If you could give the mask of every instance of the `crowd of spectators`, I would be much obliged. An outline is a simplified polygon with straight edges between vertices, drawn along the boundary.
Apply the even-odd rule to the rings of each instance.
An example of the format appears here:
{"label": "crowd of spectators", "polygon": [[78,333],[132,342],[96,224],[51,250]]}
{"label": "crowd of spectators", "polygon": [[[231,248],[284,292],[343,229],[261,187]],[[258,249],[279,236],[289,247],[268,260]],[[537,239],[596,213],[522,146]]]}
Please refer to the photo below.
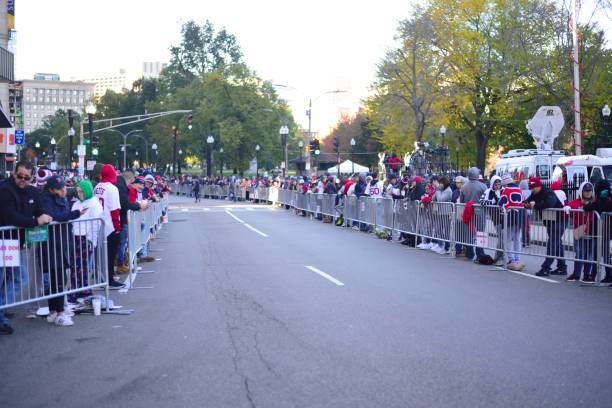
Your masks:
{"label": "crowd of spectators", "polygon": [[[20,239],[20,267],[0,267],[0,305],[14,303],[20,295],[28,299],[59,294],[48,299],[47,322],[60,326],[73,326],[74,305],[92,296],[91,291],[77,289],[87,287],[87,278],[93,263],[93,253],[101,234],[106,235],[107,249],[107,282],[110,287],[119,288],[124,286],[119,275],[128,272],[126,254],[127,246],[127,210],[146,210],[152,203],[160,200],[169,190],[167,179],[141,168],[137,176],[131,169],[120,173],[110,164],[97,164],[91,173],[82,178],[72,171],[55,172],[45,167],[36,168],[28,161],[17,162],[11,177],[0,181],[0,227],[5,227],[1,233],[3,239]],[[48,225],[48,238],[36,252],[25,241],[25,229]],[[15,313],[3,308],[0,312],[0,334],[13,334],[9,318]],[[34,319],[38,317],[38,308],[28,307],[24,317]],[[140,257],[140,261],[152,261],[145,248]],[[25,261],[33,256],[38,258],[35,264]],[[41,290],[36,283],[45,282]],[[70,293],[65,297],[66,288]],[[41,273],[45,276],[35,276]]]}

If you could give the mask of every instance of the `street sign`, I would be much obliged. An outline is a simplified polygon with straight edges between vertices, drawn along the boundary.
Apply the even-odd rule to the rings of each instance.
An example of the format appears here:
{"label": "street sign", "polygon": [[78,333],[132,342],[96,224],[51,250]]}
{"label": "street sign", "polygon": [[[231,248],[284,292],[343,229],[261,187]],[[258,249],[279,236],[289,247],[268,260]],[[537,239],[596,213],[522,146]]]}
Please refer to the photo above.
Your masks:
{"label": "street sign", "polygon": [[25,134],[23,129],[15,129],[15,144],[18,145],[23,145],[25,140]]}
{"label": "street sign", "polygon": [[87,160],[87,170],[92,172],[97,162],[94,160]]}

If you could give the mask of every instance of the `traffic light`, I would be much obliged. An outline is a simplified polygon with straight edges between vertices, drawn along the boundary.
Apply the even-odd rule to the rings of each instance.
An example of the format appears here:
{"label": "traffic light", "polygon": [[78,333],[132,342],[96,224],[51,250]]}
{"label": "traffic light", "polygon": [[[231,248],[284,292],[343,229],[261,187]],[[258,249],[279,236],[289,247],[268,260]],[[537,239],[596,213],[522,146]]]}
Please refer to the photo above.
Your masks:
{"label": "traffic light", "polygon": [[73,128],[74,121],[73,110],[68,108],[67,113],[69,124],[69,128]]}
{"label": "traffic light", "polygon": [[333,143],[335,152],[338,153],[340,152],[340,145],[339,140],[337,136],[335,136],[334,139]]}
{"label": "traffic light", "polygon": [[318,139],[314,139],[313,141],[314,145],[314,153],[315,155],[319,155],[320,153],[320,143]]}
{"label": "traffic light", "polygon": [[314,152],[315,148],[315,140],[313,139],[314,140],[310,140],[309,145],[309,150],[310,152]]}
{"label": "traffic light", "polygon": [[191,130],[192,128],[193,114],[191,113],[189,113],[187,117],[188,129]]}

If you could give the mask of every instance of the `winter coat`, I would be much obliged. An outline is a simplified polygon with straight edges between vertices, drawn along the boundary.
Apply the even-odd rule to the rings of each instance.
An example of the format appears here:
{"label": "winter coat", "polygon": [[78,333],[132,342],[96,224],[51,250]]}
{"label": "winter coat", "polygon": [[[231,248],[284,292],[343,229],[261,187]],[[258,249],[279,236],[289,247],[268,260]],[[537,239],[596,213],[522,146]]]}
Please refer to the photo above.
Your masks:
{"label": "winter coat", "polygon": [[[16,185],[12,177],[0,184],[0,226],[13,226],[23,228],[30,228],[38,225],[37,217],[45,213],[40,198],[40,191],[31,186],[26,186],[25,188],[21,188]],[[15,239],[20,238],[22,245],[25,241],[25,235],[22,230],[19,236],[17,231],[10,233],[10,238]],[[5,234],[5,238],[9,238],[9,234]]]}
{"label": "winter coat", "polygon": [[50,225],[48,230],[49,236],[48,241],[42,245],[43,265],[48,265],[55,270],[61,270],[70,265],[70,255],[72,252],[70,248],[73,242],[72,235],[72,226],[65,222],[74,220],[80,217],[80,212],[77,210],[71,210],[69,202],[66,198],[61,198],[48,191],[44,191],[41,196],[41,201],[44,212],[52,217],[54,222],[62,223]]}
{"label": "winter coat", "polygon": [[469,181],[462,186],[460,194],[460,203],[474,202],[478,202],[486,189],[486,186],[481,182],[477,179],[480,173],[479,168],[473,167],[468,170],[468,177]]}

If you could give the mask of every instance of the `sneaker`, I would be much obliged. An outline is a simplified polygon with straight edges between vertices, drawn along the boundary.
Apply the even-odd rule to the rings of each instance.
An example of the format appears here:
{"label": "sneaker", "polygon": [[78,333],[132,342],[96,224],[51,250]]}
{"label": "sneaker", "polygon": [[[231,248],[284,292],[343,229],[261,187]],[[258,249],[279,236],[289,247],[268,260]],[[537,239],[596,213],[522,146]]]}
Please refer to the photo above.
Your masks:
{"label": "sneaker", "polygon": [[47,315],[46,319],[48,323],[54,323],[56,319],[58,316],[57,312],[54,312]]}
{"label": "sneaker", "polygon": [[570,282],[574,282],[579,280],[580,279],[576,276],[577,275],[573,273],[565,279],[567,280],[565,281]]}
{"label": "sneaker", "polygon": [[[503,258],[501,258],[497,260],[494,264],[495,266],[502,267],[504,266],[504,262]],[[510,264],[514,264],[511,262],[508,263],[508,268]]]}
{"label": "sneaker", "polygon": [[432,251],[433,252],[438,252],[440,248],[441,247],[437,244],[432,244],[428,249]]}
{"label": "sneaker", "polygon": [[58,326],[70,326],[74,325],[74,323],[71,317],[66,315],[67,314],[61,314],[63,315],[58,315],[54,323]]}
{"label": "sneaker", "polygon": [[109,287],[114,288],[121,288],[125,287],[125,284],[120,282],[114,281],[110,282],[109,283]]}
{"label": "sneaker", "polygon": [[514,263],[517,265],[518,271],[520,271],[524,270],[526,266],[523,262],[518,261]]}
{"label": "sneaker", "polygon": [[419,249],[428,249],[428,244],[424,242],[421,243],[416,246]]}
{"label": "sneaker", "polygon": [[360,230],[358,226],[354,226],[350,228],[354,230],[356,231],[359,231]]}
{"label": "sneaker", "polygon": [[75,313],[71,310],[69,309],[65,309],[64,312],[64,316],[73,317],[74,317]]}
{"label": "sneaker", "polygon": [[541,277],[548,276],[550,275],[550,271],[547,269],[542,268],[541,270],[536,273],[535,272],[535,276]]}
{"label": "sneaker", "polygon": [[36,319],[38,316],[36,312],[37,312],[37,309],[27,309],[25,313],[25,318],[28,319]]}
{"label": "sneaker", "polygon": [[[509,262],[506,266],[506,269],[514,271],[516,271],[518,270],[518,266],[517,264],[513,262]],[[497,263],[494,265],[499,266],[501,265],[497,265]]]}
{"label": "sneaker", "polygon": [[447,253],[447,251],[443,248],[445,247],[438,247],[438,248],[435,252],[441,255],[443,255]]}
{"label": "sneaker", "polygon": [[13,329],[10,325],[5,323],[1,323],[0,326],[0,334],[5,335],[9,335],[13,334],[14,330]]}
{"label": "sneaker", "polygon": [[592,274],[585,274],[585,275],[581,281],[587,283],[594,283],[595,281],[595,276]]}
{"label": "sneaker", "polygon": [[612,275],[608,275],[610,276],[607,276],[603,279],[599,282],[603,284],[608,284],[612,283]]}
{"label": "sneaker", "polygon": [[556,268],[556,269],[550,272],[550,275],[556,275],[563,276],[567,275],[567,270],[565,269]]}

